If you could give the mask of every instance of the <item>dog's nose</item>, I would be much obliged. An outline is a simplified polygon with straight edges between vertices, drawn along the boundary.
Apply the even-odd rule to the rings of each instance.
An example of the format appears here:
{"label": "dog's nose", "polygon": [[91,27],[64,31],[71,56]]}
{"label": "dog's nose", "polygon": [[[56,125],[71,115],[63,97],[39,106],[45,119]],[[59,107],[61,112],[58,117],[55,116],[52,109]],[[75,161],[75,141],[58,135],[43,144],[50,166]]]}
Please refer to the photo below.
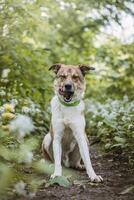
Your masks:
{"label": "dog's nose", "polygon": [[70,91],[72,89],[72,85],[70,84],[65,84],[65,90]]}

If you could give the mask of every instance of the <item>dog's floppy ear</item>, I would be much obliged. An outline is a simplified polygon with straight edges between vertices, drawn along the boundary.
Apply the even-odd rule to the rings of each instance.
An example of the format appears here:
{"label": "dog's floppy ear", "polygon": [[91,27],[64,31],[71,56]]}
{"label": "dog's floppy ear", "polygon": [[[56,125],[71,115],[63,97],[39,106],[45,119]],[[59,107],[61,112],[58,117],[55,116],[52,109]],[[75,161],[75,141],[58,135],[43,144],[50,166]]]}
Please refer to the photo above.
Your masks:
{"label": "dog's floppy ear", "polygon": [[84,76],[91,70],[95,70],[95,68],[94,67],[90,67],[89,65],[80,64],[79,67],[81,71]]}
{"label": "dog's floppy ear", "polygon": [[61,66],[61,64],[56,64],[52,65],[49,69],[49,70],[53,70],[55,74],[57,74]]}

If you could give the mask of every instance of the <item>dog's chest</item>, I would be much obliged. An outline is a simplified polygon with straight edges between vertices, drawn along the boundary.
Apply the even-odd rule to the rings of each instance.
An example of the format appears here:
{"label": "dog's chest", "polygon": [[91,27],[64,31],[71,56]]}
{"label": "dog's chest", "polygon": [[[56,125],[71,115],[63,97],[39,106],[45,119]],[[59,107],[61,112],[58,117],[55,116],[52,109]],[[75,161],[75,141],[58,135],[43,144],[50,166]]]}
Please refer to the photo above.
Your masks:
{"label": "dog's chest", "polygon": [[61,116],[61,118],[64,124],[66,125],[70,124],[70,122],[74,119],[75,115],[74,117],[75,113],[75,110],[71,108],[66,108],[62,107],[59,111],[59,113]]}
{"label": "dog's chest", "polygon": [[81,117],[82,114],[84,110],[84,103],[82,102],[77,106],[67,107],[61,104],[57,98],[55,96],[52,100],[51,104],[52,114],[52,116],[56,119],[54,120],[58,120],[58,119],[62,121],[65,125],[69,125],[71,123],[75,120]]}

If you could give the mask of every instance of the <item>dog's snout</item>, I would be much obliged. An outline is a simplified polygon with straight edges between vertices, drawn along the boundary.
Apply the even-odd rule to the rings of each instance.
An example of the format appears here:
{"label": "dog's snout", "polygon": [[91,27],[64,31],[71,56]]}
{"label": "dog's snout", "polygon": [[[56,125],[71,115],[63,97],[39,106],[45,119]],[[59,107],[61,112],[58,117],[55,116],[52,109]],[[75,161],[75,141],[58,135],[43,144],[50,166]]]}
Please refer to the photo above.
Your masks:
{"label": "dog's snout", "polygon": [[68,92],[69,91],[72,89],[72,85],[70,84],[65,84],[65,88]]}

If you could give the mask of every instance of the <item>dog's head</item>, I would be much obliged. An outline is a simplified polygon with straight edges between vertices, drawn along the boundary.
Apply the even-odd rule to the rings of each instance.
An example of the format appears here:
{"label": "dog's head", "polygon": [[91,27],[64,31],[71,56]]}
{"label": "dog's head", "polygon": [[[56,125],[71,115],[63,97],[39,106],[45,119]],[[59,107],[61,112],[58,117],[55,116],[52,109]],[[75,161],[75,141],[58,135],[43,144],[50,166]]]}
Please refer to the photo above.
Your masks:
{"label": "dog's head", "polygon": [[91,71],[89,70],[94,70],[94,68],[86,65],[80,65],[76,66],[72,65],[56,64],[53,64],[49,69],[49,70],[53,70],[55,72],[56,76],[54,83],[54,87],[56,95],[58,95],[60,99],[61,99],[66,102],[70,102],[72,101],[79,100],[83,97],[85,89],[85,78],[84,78],[87,72]]}

